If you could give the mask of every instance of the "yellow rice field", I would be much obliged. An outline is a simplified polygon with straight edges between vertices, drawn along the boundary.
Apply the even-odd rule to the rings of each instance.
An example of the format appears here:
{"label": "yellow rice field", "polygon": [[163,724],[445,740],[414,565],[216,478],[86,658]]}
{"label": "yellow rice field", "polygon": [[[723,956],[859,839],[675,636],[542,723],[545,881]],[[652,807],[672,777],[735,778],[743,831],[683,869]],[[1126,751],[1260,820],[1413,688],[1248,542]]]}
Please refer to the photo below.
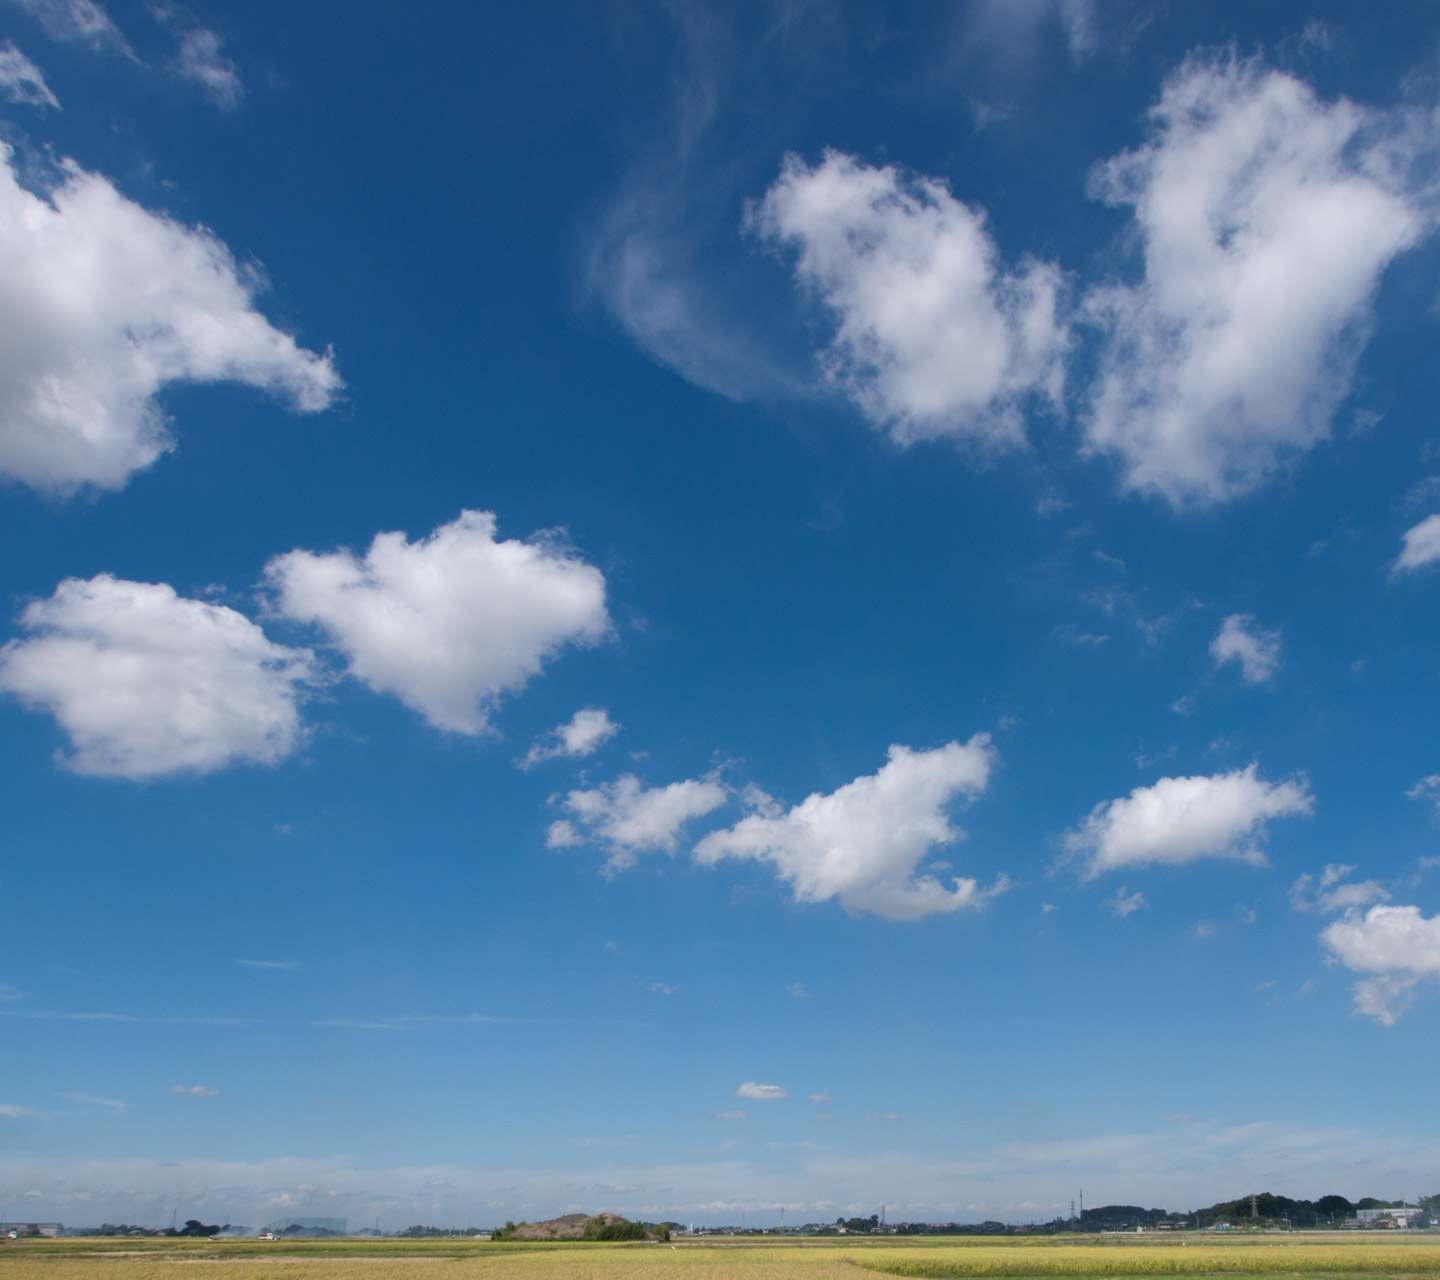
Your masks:
{"label": "yellow rice field", "polygon": [[469,1241],[282,1242],[128,1241],[103,1239],[7,1242],[0,1246],[0,1280],[387,1280],[662,1280],[861,1280],[888,1275],[915,1277],[1024,1277],[1241,1276],[1352,1277],[1369,1275],[1440,1280],[1440,1237],[1337,1237],[1329,1234],[1174,1240],[1095,1238],[977,1240],[947,1239],[681,1240],[672,1246],[648,1244],[497,1244]]}

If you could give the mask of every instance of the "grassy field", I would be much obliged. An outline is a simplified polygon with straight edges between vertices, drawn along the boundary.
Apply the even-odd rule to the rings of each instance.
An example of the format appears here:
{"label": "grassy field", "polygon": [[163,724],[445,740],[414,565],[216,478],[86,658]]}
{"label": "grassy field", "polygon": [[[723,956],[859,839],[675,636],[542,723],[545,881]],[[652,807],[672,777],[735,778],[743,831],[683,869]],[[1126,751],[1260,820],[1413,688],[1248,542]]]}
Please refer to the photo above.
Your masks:
{"label": "grassy field", "polygon": [[918,1238],[766,1240],[756,1238],[679,1240],[674,1245],[503,1243],[457,1240],[417,1241],[210,1241],[75,1239],[0,1242],[0,1280],[223,1280],[296,1280],[611,1280],[865,1280],[866,1275],[930,1278],[1006,1277],[1277,1276],[1348,1280],[1365,1275],[1440,1280],[1440,1237],[1289,1235],[1198,1239],[1115,1238],[951,1239]]}

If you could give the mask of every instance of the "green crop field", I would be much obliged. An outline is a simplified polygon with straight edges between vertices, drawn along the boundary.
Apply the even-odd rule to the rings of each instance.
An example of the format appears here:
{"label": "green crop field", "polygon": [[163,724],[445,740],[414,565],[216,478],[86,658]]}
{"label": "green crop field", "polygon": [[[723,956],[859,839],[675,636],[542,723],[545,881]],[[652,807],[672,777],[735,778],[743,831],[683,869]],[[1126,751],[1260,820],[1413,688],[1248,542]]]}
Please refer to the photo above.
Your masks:
{"label": "green crop field", "polygon": [[1144,1275],[1350,1277],[1367,1275],[1440,1279],[1440,1237],[1341,1237],[1330,1235],[1289,1235],[1218,1239],[1088,1238],[981,1240],[919,1238],[767,1240],[757,1238],[680,1240],[671,1245],[503,1243],[467,1240],[286,1241],[124,1240],[95,1238],[4,1242],[0,1247],[0,1280],[367,1280],[617,1280],[632,1276],[661,1280],[863,1280],[867,1277],[1127,1277]]}

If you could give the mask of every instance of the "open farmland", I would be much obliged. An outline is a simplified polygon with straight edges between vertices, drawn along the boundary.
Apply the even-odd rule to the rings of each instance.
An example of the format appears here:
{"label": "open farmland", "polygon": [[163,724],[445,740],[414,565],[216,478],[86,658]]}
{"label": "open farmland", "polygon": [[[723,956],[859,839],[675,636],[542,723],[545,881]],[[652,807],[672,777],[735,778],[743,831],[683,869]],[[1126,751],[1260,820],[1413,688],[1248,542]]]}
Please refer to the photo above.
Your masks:
{"label": "open farmland", "polygon": [[198,1280],[218,1269],[226,1280],[381,1280],[392,1275],[409,1280],[617,1280],[632,1276],[682,1280],[864,1280],[865,1274],[919,1277],[1123,1277],[1144,1275],[1350,1277],[1440,1277],[1440,1238],[1391,1238],[1296,1235],[1246,1238],[1169,1240],[1104,1238],[986,1241],[883,1238],[782,1240],[710,1238],[666,1244],[519,1244],[456,1240],[426,1241],[138,1241],[99,1239],[13,1242],[0,1247],[0,1280]]}

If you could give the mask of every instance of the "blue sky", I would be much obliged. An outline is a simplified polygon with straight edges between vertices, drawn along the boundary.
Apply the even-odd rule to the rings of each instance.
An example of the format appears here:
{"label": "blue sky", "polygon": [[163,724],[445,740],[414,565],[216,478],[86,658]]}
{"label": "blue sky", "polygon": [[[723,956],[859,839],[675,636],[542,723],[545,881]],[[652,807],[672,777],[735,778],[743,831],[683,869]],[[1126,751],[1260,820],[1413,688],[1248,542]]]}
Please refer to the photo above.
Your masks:
{"label": "blue sky", "polygon": [[835,1217],[1044,1219],[1085,1198],[1186,1208],[1251,1191],[1408,1197],[1440,1190],[1436,1123],[1418,1101],[1440,1020],[1440,756],[1436,750],[1440,441],[1434,421],[1440,258],[1440,38],[1432,8],[989,0],[951,6],[802,3],[407,7],[7,0],[0,37],[5,172],[0,175],[0,517],[7,609],[0,671],[6,828],[0,967],[0,1218],[269,1221],[289,1213],[463,1225],[590,1208],[687,1221]]}

